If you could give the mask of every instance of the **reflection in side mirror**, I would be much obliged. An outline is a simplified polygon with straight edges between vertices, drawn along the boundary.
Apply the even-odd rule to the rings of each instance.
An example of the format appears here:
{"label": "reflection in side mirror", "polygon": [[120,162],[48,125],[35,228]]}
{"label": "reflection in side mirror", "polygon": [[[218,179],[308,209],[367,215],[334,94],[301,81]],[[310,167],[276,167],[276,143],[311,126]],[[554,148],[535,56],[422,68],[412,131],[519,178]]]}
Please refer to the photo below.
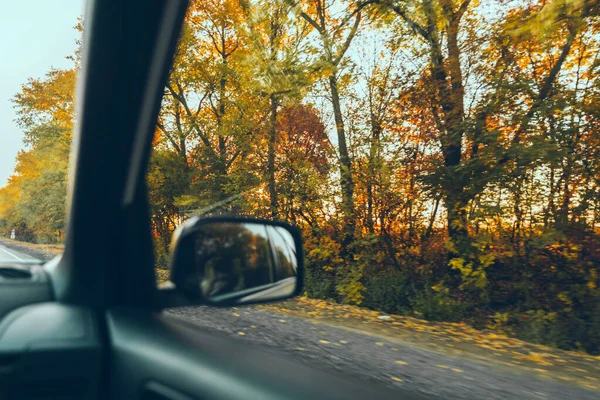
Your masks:
{"label": "reflection in side mirror", "polygon": [[289,298],[299,293],[300,289],[302,262],[301,240],[297,230],[287,224],[237,218],[209,218],[190,221],[178,236],[176,244],[171,275],[173,284],[188,296],[201,299],[205,303],[217,305],[245,304],[272,301]]}
{"label": "reflection in side mirror", "polygon": [[294,239],[290,233],[283,228],[254,223],[217,223],[204,225],[196,235],[196,260],[198,271],[202,272],[201,290],[204,297],[210,302],[218,303],[234,297],[240,302],[277,299],[289,297],[295,292],[297,271],[297,258]]}

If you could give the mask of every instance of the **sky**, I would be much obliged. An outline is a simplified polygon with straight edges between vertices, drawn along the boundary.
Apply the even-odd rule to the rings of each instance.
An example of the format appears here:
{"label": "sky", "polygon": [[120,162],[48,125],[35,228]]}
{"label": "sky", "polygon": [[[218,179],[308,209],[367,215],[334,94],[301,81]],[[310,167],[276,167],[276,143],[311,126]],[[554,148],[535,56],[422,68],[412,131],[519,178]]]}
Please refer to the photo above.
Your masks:
{"label": "sky", "polygon": [[65,58],[76,50],[76,41],[80,35],[74,28],[77,23],[77,18],[83,15],[85,3],[83,0],[23,0],[19,1],[0,1],[0,52],[2,60],[0,64],[0,187],[4,186],[12,173],[18,151],[24,147],[22,131],[17,127],[14,121],[16,117],[13,107],[10,101],[29,77],[41,78],[52,68],[70,68],[73,62]]}

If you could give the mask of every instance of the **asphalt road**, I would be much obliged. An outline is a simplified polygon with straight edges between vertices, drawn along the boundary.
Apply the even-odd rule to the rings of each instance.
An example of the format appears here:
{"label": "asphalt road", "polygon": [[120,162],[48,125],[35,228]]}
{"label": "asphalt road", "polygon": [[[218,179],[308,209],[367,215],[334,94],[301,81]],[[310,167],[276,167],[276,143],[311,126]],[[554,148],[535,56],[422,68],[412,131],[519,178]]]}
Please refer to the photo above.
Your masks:
{"label": "asphalt road", "polygon": [[347,328],[289,316],[252,307],[225,309],[202,307],[187,307],[167,311],[210,330],[234,337],[250,344],[264,347],[274,352],[291,356],[316,368],[341,372],[350,379],[374,383],[421,394],[437,399],[557,399],[600,400],[600,392],[581,388],[573,384],[550,381],[534,375],[511,370],[504,366],[482,363],[468,359],[454,358],[401,341],[391,337],[386,338]]}
{"label": "asphalt road", "polygon": [[0,263],[13,262],[35,262],[39,260],[29,255],[19,251],[12,249],[10,249],[0,243]]}

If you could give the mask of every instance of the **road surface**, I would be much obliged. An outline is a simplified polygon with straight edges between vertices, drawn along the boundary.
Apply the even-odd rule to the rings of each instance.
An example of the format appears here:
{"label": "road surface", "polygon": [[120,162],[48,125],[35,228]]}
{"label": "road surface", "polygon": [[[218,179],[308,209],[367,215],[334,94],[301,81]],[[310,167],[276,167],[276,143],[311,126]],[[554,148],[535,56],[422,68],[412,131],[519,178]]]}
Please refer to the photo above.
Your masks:
{"label": "road surface", "polygon": [[12,249],[10,249],[0,243],[0,263],[5,263],[10,262],[8,263],[16,262],[27,263],[38,262],[38,259],[31,256],[22,252]]}
{"label": "road surface", "polygon": [[[242,307],[235,309],[227,309],[200,307],[185,307],[167,311],[213,331],[228,335],[251,344],[261,346],[278,353],[293,357],[316,368],[341,372],[350,379],[364,381],[426,395],[434,399],[562,399],[600,400],[600,391],[587,389],[570,382],[565,383],[548,380],[536,375],[510,369],[506,367],[464,358],[455,358],[390,337],[377,336],[349,328],[286,315],[253,307]],[[597,376],[599,371],[591,371]]]}

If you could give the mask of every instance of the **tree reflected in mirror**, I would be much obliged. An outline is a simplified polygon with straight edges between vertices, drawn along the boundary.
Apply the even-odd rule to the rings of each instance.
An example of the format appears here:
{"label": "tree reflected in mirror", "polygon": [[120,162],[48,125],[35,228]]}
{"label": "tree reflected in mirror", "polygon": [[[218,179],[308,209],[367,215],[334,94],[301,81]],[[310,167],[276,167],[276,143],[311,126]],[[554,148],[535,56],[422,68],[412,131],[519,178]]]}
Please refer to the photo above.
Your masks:
{"label": "tree reflected in mirror", "polygon": [[293,237],[285,228],[257,223],[220,222],[203,225],[196,236],[196,254],[195,259],[198,276],[202,277],[200,285],[203,296],[209,301],[219,301],[228,300],[235,296],[245,301],[274,299],[287,297],[294,293],[296,285],[297,265],[297,252]]}

